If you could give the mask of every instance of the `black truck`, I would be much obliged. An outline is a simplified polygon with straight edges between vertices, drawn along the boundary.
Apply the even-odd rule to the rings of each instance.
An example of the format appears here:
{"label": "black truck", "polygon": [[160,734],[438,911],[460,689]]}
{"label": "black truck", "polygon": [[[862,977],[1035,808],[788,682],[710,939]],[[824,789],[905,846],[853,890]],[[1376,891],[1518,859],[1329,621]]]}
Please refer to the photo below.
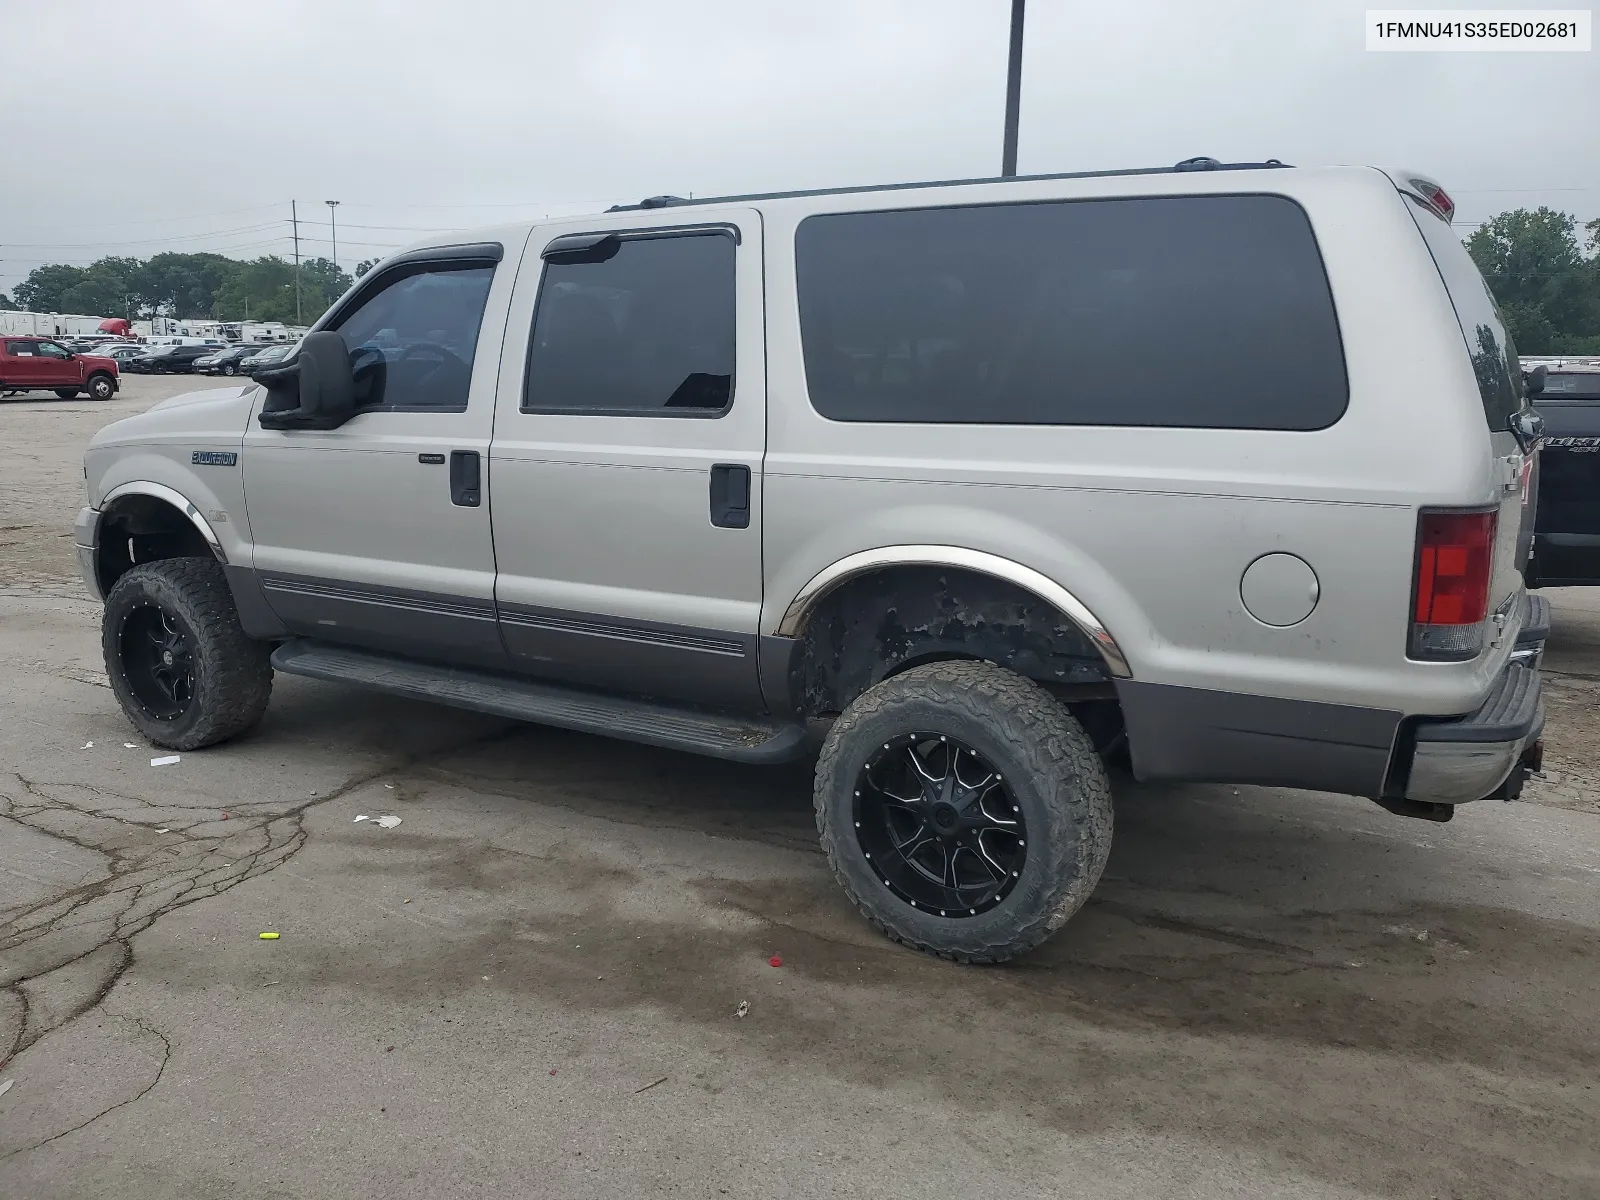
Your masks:
{"label": "black truck", "polygon": [[[1535,369],[1530,378],[1532,401],[1546,422],[1535,482],[1536,502],[1533,543],[1525,575],[1529,587],[1600,584],[1600,364],[1557,364]],[[1542,374],[1544,387],[1540,390],[1536,379]]]}

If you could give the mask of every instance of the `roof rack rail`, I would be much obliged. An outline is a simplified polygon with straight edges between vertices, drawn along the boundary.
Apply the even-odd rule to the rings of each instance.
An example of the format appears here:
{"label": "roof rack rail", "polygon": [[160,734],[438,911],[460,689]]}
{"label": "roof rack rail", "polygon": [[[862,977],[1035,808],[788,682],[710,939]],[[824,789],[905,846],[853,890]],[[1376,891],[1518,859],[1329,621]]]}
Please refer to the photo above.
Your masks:
{"label": "roof rack rail", "polygon": [[1253,170],[1287,168],[1291,165],[1274,158],[1259,162],[1224,163],[1212,157],[1198,156],[1180,161],[1172,166],[1042,174],[1010,177],[987,177],[812,189],[705,197],[687,199],[672,195],[651,196],[635,204],[620,204],[609,207],[608,212],[636,211],[668,207],[837,195],[983,184],[998,184],[1085,178],[1131,176],[1179,172]]}

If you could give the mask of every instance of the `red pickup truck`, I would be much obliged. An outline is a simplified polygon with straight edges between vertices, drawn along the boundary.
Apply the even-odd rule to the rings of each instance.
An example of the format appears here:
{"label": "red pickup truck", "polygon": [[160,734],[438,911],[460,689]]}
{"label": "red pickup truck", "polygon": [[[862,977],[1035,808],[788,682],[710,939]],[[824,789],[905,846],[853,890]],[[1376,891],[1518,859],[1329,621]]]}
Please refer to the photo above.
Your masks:
{"label": "red pickup truck", "polygon": [[7,395],[30,390],[53,390],[63,399],[72,399],[85,391],[95,400],[109,400],[119,389],[119,374],[117,364],[113,358],[72,352],[57,342],[39,337],[7,335],[0,339],[0,392]]}

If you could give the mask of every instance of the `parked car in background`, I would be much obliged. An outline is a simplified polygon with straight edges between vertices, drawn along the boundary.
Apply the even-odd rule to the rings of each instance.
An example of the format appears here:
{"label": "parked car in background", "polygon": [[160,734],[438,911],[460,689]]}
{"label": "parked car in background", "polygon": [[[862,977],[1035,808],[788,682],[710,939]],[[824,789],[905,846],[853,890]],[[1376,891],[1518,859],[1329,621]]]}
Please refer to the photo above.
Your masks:
{"label": "parked car in background", "polygon": [[194,368],[197,373],[233,376],[240,373],[242,361],[259,353],[261,348],[255,345],[242,344],[230,346],[195,360]]}
{"label": "parked car in background", "polygon": [[193,373],[196,360],[216,352],[218,345],[213,343],[209,344],[164,346],[131,360],[128,364],[128,370],[137,373],[168,374]]}
{"label": "parked car in background", "polygon": [[94,353],[98,355],[112,359],[118,363],[119,367],[126,369],[128,363],[133,359],[149,353],[152,347],[131,342],[115,342],[100,347]]}
{"label": "parked car in background", "polygon": [[52,390],[63,399],[71,399],[86,391],[95,400],[109,400],[119,389],[119,368],[116,361],[108,357],[74,352],[57,341],[35,337],[6,337],[0,344],[0,392],[11,394],[34,390]]}
{"label": "parked car in background", "polygon": [[1531,553],[1526,572],[1530,587],[1600,584],[1600,365],[1565,364],[1555,367],[1536,367],[1529,378],[1534,403],[1544,418],[1546,436],[1539,454],[1535,477],[1530,483],[1536,504]]}
{"label": "parked car in background", "polygon": [[258,349],[256,353],[244,358],[239,365],[243,373],[250,374],[258,369],[270,366],[281,361],[296,349],[298,343],[277,344]]}

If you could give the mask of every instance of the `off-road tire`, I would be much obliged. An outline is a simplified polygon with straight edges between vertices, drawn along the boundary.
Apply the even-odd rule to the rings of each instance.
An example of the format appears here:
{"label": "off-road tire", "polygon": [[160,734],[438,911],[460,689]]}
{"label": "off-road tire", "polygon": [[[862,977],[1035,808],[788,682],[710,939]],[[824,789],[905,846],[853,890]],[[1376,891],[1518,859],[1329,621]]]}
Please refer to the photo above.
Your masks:
{"label": "off-road tire", "polygon": [[58,389],[53,389],[56,395],[63,400],[71,400],[76,398],[80,394],[80,389],[76,388],[60,388]]}
{"label": "off-road tire", "polygon": [[[267,707],[271,689],[270,645],[245,636],[221,565],[211,558],[187,557],[162,560],[136,565],[119,578],[107,598],[103,620],[102,644],[109,682],[126,715],[143,736],[156,745],[178,750],[191,750],[225,741],[256,726]],[[131,612],[142,606],[155,606],[182,631],[193,651],[193,698],[181,716],[168,720],[155,715],[139,700],[122,666],[121,631]]]}
{"label": "off-road tire", "polygon": [[[1038,684],[985,661],[948,661],[917,667],[879,683],[856,699],[831,727],[816,767],[814,801],[820,839],[837,880],[868,921],[895,941],[936,956],[967,963],[999,963],[1037,947],[1082,907],[1100,878],[1112,845],[1113,804],[1105,769],[1090,740],[1070,712]],[[945,734],[979,751],[1001,772],[1026,820],[1028,853],[1018,883],[994,908],[975,916],[948,919],[914,907],[891,890],[873,870],[855,833],[853,798],[859,772],[878,746],[914,731]]]}
{"label": "off-road tire", "polygon": [[87,386],[90,398],[96,401],[105,401],[110,400],[116,391],[115,383],[107,374],[101,373],[90,376]]}

